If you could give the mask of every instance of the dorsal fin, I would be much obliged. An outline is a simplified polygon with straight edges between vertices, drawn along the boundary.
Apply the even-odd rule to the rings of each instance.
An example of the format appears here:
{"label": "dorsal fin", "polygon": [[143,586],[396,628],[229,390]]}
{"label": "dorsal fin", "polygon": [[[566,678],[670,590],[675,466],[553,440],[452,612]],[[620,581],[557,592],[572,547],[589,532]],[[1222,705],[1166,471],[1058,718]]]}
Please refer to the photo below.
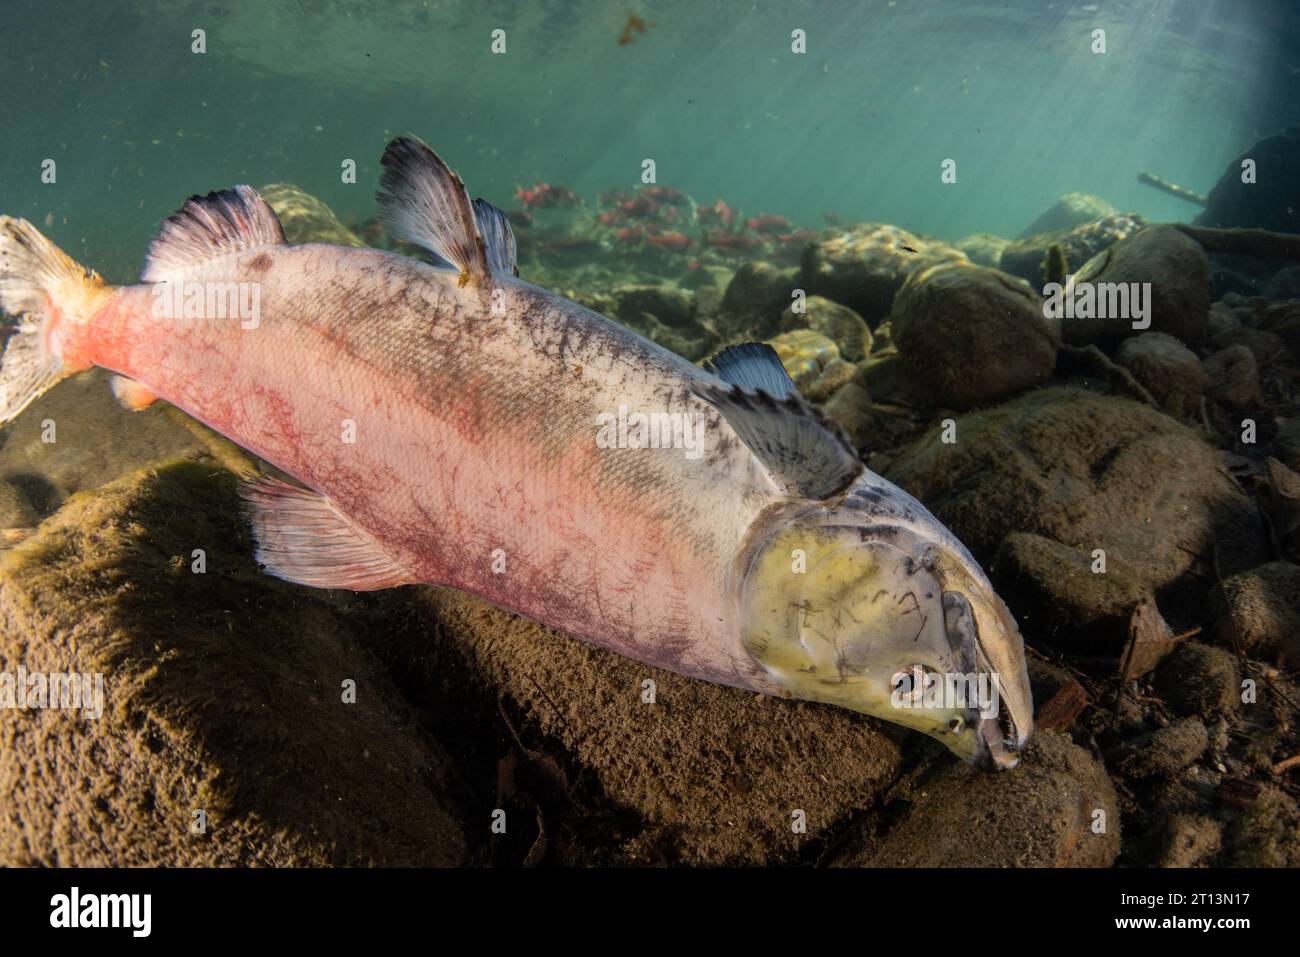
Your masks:
{"label": "dorsal fin", "polygon": [[405,136],[390,141],[382,158],[381,188],[377,195],[380,220],[395,238],[419,245],[461,272],[462,284],[472,277],[482,279],[491,275],[485,244],[477,227],[473,208],[462,180],[426,145],[415,137]]}
{"label": "dorsal fin", "polygon": [[796,388],[775,350],[768,344],[757,342],[747,342],[725,348],[703,364],[704,368],[730,384],[740,386],[753,391],[763,391],[775,398],[782,399],[796,392]]}
{"label": "dorsal fin", "polygon": [[150,244],[141,278],[143,282],[159,282],[174,272],[198,265],[220,256],[270,244],[285,244],[284,234],[278,219],[271,208],[251,186],[239,185],[234,188],[190,197],[182,207],[163,222],[158,233]]}
{"label": "dorsal fin", "polygon": [[793,387],[787,396],[777,398],[764,391],[750,391],[741,386],[698,382],[693,385],[693,391],[717,410],[778,483],[790,494],[817,500],[825,499],[845,489],[864,469],[841,428],[821,418]]}
{"label": "dorsal fin", "polygon": [[473,201],[473,207],[479,231],[484,243],[488,261],[493,274],[518,276],[515,238],[507,216],[504,212],[479,197]]}

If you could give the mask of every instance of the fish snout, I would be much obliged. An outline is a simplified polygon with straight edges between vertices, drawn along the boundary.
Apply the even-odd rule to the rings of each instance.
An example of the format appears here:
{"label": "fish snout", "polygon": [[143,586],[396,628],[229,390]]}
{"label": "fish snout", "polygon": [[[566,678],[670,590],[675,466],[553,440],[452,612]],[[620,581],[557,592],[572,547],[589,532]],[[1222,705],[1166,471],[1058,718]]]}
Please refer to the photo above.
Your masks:
{"label": "fish snout", "polygon": [[934,551],[928,551],[922,563],[935,570],[945,584],[942,599],[946,632],[954,657],[975,680],[972,686],[981,688],[980,709],[969,716],[969,743],[958,749],[969,762],[986,770],[1008,770],[1016,767],[1032,733],[1032,700],[1021,636],[1012,616],[978,567],[964,555],[950,555],[947,561],[937,560]]}

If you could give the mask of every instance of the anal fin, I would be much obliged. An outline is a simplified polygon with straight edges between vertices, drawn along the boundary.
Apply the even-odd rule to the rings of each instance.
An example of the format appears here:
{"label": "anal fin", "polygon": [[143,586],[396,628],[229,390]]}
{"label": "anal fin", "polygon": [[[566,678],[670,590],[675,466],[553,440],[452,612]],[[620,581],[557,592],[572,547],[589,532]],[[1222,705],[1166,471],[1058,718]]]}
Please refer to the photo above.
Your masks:
{"label": "anal fin", "polygon": [[325,495],[265,476],[240,483],[240,491],[257,544],[256,559],[273,575],[285,580],[315,587],[370,591],[411,583],[418,580],[395,561],[375,538],[345,515]]}
{"label": "anal fin", "polygon": [[157,394],[138,381],[122,375],[114,375],[111,380],[110,385],[114,395],[123,407],[132,411],[140,411],[147,408],[158,398]]}

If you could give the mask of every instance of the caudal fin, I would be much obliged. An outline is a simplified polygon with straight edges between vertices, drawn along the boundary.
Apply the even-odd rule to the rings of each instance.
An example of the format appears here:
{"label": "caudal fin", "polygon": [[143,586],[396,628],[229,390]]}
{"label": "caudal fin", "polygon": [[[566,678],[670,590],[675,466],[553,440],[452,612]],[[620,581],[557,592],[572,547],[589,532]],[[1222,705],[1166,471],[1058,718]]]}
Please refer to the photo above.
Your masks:
{"label": "caudal fin", "polygon": [[85,320],[100,291],[108,288],[100,277],[65,254],[26,220],[0,216],[0,310],[18,318],[18,324],[7,340],[0,363],[0,425],[14,418],[31,402],[63,378],[87,367],[65,356],[61,347],[67,338],[68,324]]}

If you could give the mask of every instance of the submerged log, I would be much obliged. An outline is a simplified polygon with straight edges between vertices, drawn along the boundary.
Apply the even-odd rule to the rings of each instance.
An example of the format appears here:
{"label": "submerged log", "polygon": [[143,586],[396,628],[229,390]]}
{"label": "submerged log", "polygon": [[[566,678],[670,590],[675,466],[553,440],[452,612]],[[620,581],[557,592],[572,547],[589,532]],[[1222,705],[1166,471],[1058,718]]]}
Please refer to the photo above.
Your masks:
{"label": "submerged log", "polygon": [[1175,228],[1199,243],[1206,252],[1235,255],[1260,256],[1283,259],[1300,259],[1300,235],[1246,228],[1224,229],[1183,224],[1170,224]]}
{"label": "submerged log", "polygon": [[1173,183],[1147,171],[1140,171],[1137,175],[1138,181],[1156,188],[1184,200],[1203,207],[1207,206],[1208,201],[1206,197],[1184,187]]}

